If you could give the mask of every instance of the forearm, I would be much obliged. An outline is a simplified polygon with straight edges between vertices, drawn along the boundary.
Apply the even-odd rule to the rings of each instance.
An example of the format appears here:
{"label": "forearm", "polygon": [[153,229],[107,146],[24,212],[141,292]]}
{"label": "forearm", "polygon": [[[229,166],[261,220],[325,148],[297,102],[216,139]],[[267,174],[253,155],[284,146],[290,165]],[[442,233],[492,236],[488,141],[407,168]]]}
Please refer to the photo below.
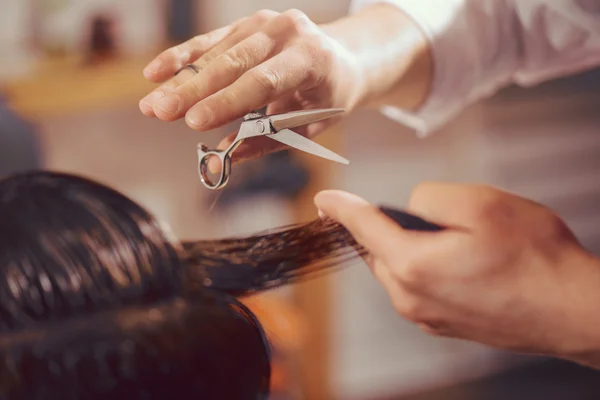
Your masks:
{"label": "forearm", "polygon": [[600,258],[586,251],[574,251],[567,262],[565,262],[561,278],[564,288],[563,293],[558,293],[554,296],[557,303],[553,303],[555,308],[561,310],[556,326],[562,326],[567,329],[556,329],[562,332],[557,338],[557,356],[568,360],[600,370]]}
{"label": "forearm", "polygon": [[430,88],[433,75],[433,63],[428,43],[425,37],[414,22],[406,16],[395,6],[387,4],[378,4],[365,8],[359,12],[322,27],[327,33],[335,39],[351,53],[357,65],[357,76],[349,78],[358,80],[355,84],[358,92],[356,96],[358,106],[378,106],[384,104],[391,104],[407,110],[415,110],[425,101]]}

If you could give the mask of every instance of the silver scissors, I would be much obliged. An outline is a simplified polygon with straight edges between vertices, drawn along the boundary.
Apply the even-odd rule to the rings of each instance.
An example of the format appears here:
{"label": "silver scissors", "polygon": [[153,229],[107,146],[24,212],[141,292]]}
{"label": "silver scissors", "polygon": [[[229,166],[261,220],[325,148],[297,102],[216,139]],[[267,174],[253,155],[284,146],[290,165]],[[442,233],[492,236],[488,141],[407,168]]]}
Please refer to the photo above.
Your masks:
{"label": "silver scissors", "polygon": [[[208,149],[202,142],[197,145],[198,157],[198,167],[200,179],[206,187],[213,190],[220,189],[226,186],[229,180],[231,171],[231,158],[233,153],[244,140],[255,137],[265,136],[289,146],[317,156],[344,164],[349,164],[349,161],[330,150],[295,132],[290,129],[319,121],[340,113],[345,109],[332,108],[301,111],[272,115],[267,115],[257,112],[253,112],[245,115],[236,137],[227,149],[223,150]],[[208,176],[208,162],[211,157],[218,157],[221,163],[221,170],[219,178],[214,181]]]}

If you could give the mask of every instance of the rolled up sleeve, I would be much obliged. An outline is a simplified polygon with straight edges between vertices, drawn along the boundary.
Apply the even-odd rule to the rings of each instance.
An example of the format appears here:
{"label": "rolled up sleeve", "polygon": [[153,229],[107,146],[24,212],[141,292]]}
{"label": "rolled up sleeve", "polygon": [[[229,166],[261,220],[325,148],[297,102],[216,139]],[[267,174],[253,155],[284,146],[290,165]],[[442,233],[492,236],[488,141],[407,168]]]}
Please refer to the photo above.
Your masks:
{"label": "rolled up sleeve", "polygon": [[600,7],[595,0],[529,0],[525,1],[503,0],[354,0],[350,11],[355,12],[369,5],[377,3],[389,3],[398,7],[419,26],[429,42],[434,62],[434,73],[430,91],[424,104],[418,110],[410,111],[399,108],[392,104],[383,106],[380,111],[385,115],[416,130],[419,135],[425,136],[439,129],[471,104],[493,95],[501,88],[513,83],[528,86],[600,65]]}

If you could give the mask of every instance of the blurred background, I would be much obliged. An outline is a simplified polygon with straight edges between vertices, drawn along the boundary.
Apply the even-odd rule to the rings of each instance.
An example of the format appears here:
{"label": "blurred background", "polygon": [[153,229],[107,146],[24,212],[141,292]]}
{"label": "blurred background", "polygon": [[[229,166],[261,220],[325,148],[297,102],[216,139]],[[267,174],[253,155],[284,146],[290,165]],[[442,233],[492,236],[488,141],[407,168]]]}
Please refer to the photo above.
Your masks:
{"label": "blurred background", "polygon": [[[600,70],[528,89],[508,88],[493,98],[470,108],[443,130],[424,140],[374,112],[359,111],[318,140],[351,160],[350,166],[339,166],[293,152],[280,153],[236,169],[231,185],[218,196],[201,186],[196,173],[196,142],[214,145],[238,124],[199,135],[181,122],[167,123],[143,117],[136,104],[154,86],[143,80],[142,67],[162,49],[266,7],[280,12],[293,7],[305,12],[316,22],[328,22],[348,12],[348,0],[2,0],[0,15],[0,175],[37,167],[78,173],[111,185],[140,202],[168,223],[180,238],[214,238],[247,233],[317,217],[311,198],[319,189],[338,188],[356,193],[373,202],[403,206],[413,186],[424,180],[477,181],[499,186],[548,205],[560,213],[587,247],[600,252],[600,114]],[[599,375],[568,364],[508,354],[460,341],[428,337],[395,314],[383,290],[360,262],[334,275],[247,300],[271,333],[276,348],[274,398],[326,400],[423,399],[599,399]]]}

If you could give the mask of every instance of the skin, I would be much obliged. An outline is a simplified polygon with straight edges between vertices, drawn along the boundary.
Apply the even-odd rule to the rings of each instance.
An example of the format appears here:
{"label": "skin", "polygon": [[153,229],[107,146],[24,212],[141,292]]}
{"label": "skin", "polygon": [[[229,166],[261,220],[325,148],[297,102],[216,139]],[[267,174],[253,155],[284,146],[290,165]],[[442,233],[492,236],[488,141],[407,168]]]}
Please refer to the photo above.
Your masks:
{"label": "skin", "polygon": [[320,212],[342,223],[370,253],[367,262],[373,273],[388,293],[397,312],[430,334],[469,340],[516,352],[553,356],[600,368],[600,319],[597,306],[600,302],[600,260],[585,250],[560,218],[542,205],[490,187],[476,185],[437,183],[424,183],[413,191],[407,210],[428,220],[449,228],[439,233],[404,231],[365,200],[348,193],[337,191],[323,191],[314,198]]}
{"label": "skin", "polygon": [[[558,357],[600,369],[600,327],[597,306],[600,302],[600,260],[582,248],[566,225],[550,210],[536,203],[490,187],[474,185],[429,183],[420,185],[414,191],[407,210],[449,228],[441,233],[405,232],[363,199],[340,191],[323,191],[316,196],[315,203],[321,212],[339,221],[370,251],[369,266],[388,293],[398,313],[417,324],[429,334],[465,339],[512,351]],[[316,26],[298,9],[281,13],[262,11],[215,31],[192,39],[158,55],[144,71],[144,77],[160,85],[139,102],[144,115],[168,122],[183,118],[192,129],[206,131],[224,125],[255,109],[268,105],[268,113],[314,108],[341,107],[350,112],[356,108],[390,104],[409,110],[416,110],[427,97],[432,80],[433,63],[426,39],[415,25],[394,6],[380,4],[326,25]],[[256,140],[245,142],[235,153],[234,162],[257,157],[281,148],[274,140]],[[310,137],[317,135],[333,120],[315,124],[300,132]],[[192,61],[203,69],[198,75],[186,70],[174,77],[175,71]],[[225,148],[231,142],[232,135],[220,143],[219,148]]]}
{"label": "skin", "polygon": [[[144,77],[160,85],[140,101],[139,107],[144,115],[166,121],[172,121],[184,118],[189,127],[198,131],[207,131],[231,122],[249,112],[267,106],[267,113],[277,113],[303,109],[341,107],[350,112],[360,106],[373,106],[385,101],[412,110],[422,103],[427,95],[432,73],[432,63],[427,41],[414,24],[394,6],[378,4],[359,13],[322,26],[315,25],[302,11],[292,10],[281,13],[263,10],[223,28],[194,38],[159,54],[144,70]],[[267,138],[258,138],[241,145],[234,154],[233,163],[253,158],[283,148],[280,144]],[[295,131],[311,137],[317,135],[337,119],[332,118]],[[203,70],[197,74],[186,69],[173,77],[180,67],[192,62]],[[232,134],[221,142],[217,148],[226,148],[236,134]],[[216,172],[218,164],[212,164],[211,169]]]}

